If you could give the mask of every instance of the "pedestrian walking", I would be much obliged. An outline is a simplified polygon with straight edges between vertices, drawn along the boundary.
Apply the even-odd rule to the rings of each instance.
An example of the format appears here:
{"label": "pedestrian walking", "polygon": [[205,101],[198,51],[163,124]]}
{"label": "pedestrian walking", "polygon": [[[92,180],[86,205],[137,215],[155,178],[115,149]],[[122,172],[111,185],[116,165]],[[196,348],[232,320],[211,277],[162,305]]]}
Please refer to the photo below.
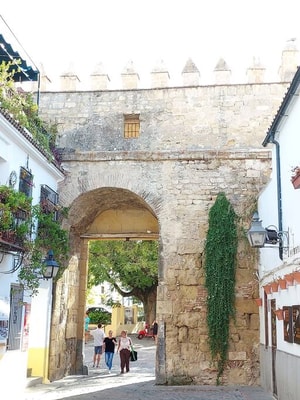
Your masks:
{"label": "pedestrian walking", "polygon": [[90,331],[90,334],[93,336],[94,340],[94,350],[93,363],[93,367],[99,367],[101,357],[103,348],[103,342],[105,338],[105,334],[102,328],[102,324],[100,323],[99,323],[96,329]]}
{"label": "pedestrian walking", "polygon": [[122,329],[121,334],[121,335],[118,341],[118,345],[117,352],[118,350],[120,356],[120,360],[121,374],[125,373],[124,372],[124,367],[126,370],[126,372],[129,372],[129,366],[131,350],[132,343],[131,339],[127,336],[127,331],[123,330]]}
{"label": "pedestrian walking", "polygon": [[117,341],[115,337],[113,337],[113,331],[109,329],[108,336],[104,338],[104,343],[103,341],[104,346],[105,362],[105,363],[108,368],[110,374],[111,372],[114,354],[115,352],[115,346],[117,343]]}

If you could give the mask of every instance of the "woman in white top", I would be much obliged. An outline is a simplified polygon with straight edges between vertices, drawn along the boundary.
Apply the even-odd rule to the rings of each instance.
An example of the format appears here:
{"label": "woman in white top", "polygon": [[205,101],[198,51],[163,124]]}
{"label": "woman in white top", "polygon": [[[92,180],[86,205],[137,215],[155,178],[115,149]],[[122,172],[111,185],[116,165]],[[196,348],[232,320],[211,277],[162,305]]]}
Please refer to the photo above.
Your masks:
{"label": "woman in white top", "polygon": [[132,343],[131,339],[127,336],[127,331],[123,330],[122,329],[121,334],[121,335],[118,341],[118,346],[117,351],[119,352],[120,356],[120,361],[121,373],[124,373],[124,368],[126,368],[126,372],[129,372],[129,365],[131,350]]}

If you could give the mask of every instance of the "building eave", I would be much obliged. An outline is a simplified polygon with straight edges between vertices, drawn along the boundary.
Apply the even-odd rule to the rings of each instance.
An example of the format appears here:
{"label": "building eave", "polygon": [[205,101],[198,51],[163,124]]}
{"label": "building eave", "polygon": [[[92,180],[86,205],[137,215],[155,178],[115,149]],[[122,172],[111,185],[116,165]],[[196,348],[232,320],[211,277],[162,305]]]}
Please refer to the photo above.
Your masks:
{"label": "building eave", "polygon": [[298,67],[294,77],[290,85],[276,114],[264,140],[262,144],[265,148],[268,143],[272,143],[274,136],[277,131],[279,126],[284,118],[286,118],[287,112],[286,112],[292,100],[299,90],[300,84],[300,67]]}

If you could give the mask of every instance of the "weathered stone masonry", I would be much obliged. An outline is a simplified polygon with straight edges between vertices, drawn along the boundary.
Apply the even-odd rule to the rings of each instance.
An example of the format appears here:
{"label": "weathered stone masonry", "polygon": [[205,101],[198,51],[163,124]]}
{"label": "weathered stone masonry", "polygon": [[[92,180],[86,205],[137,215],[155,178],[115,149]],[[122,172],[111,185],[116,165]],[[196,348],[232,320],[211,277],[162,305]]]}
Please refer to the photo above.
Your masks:
{"label": "weathered stone masonry", "polygon": [[[160,248],[159,280],[157,310],[160,327],[156,371],[157,384],[169,383],[215,384],[216,372],[210,358],[206,322],[204,275],[202,264],[209,210],[220,190],[225,192],[245,226],[249,222],[257,194],[266,182],[270,173],[270,152],[260,145],[287,87],[286,83],[267,84],[221,85],[217,86],[83,92],[42,93],[40,99],[40,115],[58,127],[58,146],[62,148],[63,165],[68,173],[60,188],[60,199],[64,206],[71,207],[66,225],[70,231],[71,243],[70,266],[58,284],[53,320],[50,356],[50,379],[56,379],[68,373],[83,372],[81,355],[85,298],[87,254],[87,240],[82,238],[97,215],[109,209],[148,209],[158,219]],[[248,247],[245,239],[241,238],[239,246],[236,293],[237,321],[231,326],[229,362],[224,377],[224,384],[257,384],[259,379],[258,356],[258,310],[252,298],[255,290],[254,270],[256,263],[255,252]],[[140,138],[126,140],[123,135],[123,114],[139,114],[141,123]]]}

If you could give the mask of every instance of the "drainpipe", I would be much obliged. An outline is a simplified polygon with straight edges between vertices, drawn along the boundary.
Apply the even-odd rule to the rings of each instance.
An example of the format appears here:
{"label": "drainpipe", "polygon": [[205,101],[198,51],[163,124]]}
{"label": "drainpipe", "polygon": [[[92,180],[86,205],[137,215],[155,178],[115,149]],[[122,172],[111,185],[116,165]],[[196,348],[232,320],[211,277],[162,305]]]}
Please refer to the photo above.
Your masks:
{"label": "drainpipe", "polygon": [[[277,175],[276,173],[277,191],[277,201],[278,223],[278,231],[281,232],[283,231],[282,222],[282,198],[281,177],[281,173],[280,152],[280,146],[279,142],[275,140],[274,135],[275,134],[272,134],[269,141],[274,144],[275,144],[276,150],[276,167]],[[282,261],[283,259],[283,245],[282,240],[279,240],[279,256]]]}

